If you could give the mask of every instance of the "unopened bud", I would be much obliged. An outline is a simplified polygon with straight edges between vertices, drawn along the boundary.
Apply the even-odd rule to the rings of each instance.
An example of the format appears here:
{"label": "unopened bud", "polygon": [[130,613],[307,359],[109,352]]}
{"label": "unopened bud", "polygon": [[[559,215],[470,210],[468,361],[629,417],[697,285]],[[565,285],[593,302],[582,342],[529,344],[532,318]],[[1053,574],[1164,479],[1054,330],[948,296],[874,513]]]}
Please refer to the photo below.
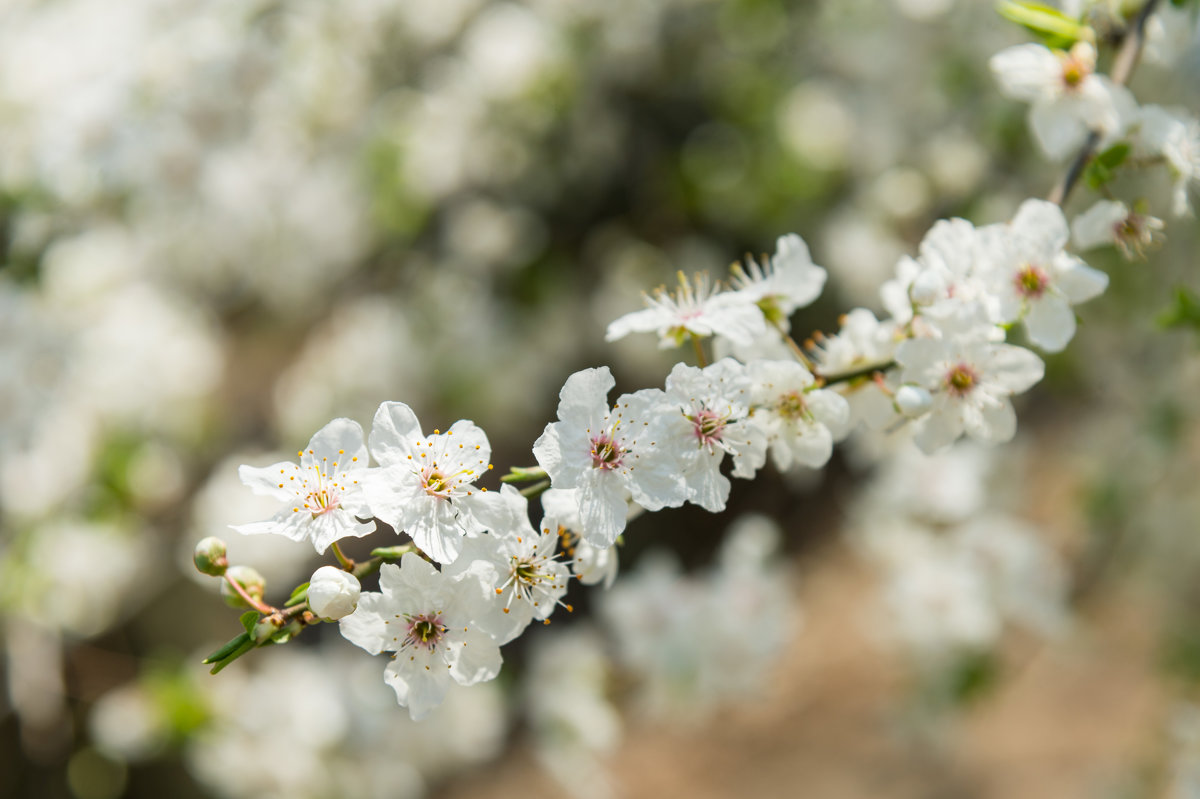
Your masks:
{"label": "unopened bud", "polygon": [[932,304],[940,298],[945,290],[945,284],[941,277],[931,271],[924,271],[919,274],[912,283],[910,290],[910,296],[913,302],[920,306],[927,306]]}
{"label": "unopened bud", "polygon": [[210,536],[205,538],[198,542],[195,548],[193,558],[195,566],[201,573],[212,576],[221,576],[225,573],[228,566],[225,542],[218,538]]}
{"label": "unopened bud", "polygon": [[337,620],[354,612],[359,601],[361,589],[359,581],[353,574],[332,566],[323,566],[313,574],[307,591],[307,599],[310,609],[319,617],[330,620]]}
{"label": "unopened bud", "polygon": [[234,566],[228,568],[225,574],[226,581],[222,581],[220,588],[222,596],[227,604],[236,608],[248,608],[249,606],[228,583],[227,580],[235,580],[249,596],[258,601],[262,601],[265,591],[265,580],[260,573],[251,567],[245,566]]}
{"label": "unopened bud", "polygon": [[929,410],[932,404],[932,397],[927,390],[918,386],[905,385],[897,389],[894,396],[895,404],[903,415],[909,418],[916,418]]}

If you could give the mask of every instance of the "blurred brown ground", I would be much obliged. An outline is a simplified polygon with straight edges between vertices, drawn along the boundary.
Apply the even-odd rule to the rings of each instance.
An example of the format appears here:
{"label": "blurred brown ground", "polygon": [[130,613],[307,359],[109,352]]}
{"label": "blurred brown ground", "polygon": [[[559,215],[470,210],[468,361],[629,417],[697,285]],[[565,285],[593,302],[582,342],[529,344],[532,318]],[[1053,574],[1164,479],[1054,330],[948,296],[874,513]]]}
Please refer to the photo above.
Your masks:
{"label": "blurred brown ground", "polygon": [[[1149,750],[1161,737],[1168,691],[1155,674],[1154,615],[1146,601],[1129,588],[1108,591],[1084,611],[1087,618],[1062,640],[1046,645],[1018,634],[1007,643],[1001,682],[960,716],[919,737],[905,732],[906,671],[901,661],[872,640],[865,624],[878,583],[865,564],[838,546],[808,555],[801,563],[799,590],[805,623],[776,670],[777,677],[760,698],[720,710],[702,724],[687,726],[632,722],[622,745],[608,761],[620,797],[812,797],[822,799],[879,796],[900,799],[1050,799],[1125,795],[1121,788],[1154,754]],[[539,769],[529,749],[520,747],[502,766],[452,785],[442,795],[451,799],[566,797],[562,787]]]}

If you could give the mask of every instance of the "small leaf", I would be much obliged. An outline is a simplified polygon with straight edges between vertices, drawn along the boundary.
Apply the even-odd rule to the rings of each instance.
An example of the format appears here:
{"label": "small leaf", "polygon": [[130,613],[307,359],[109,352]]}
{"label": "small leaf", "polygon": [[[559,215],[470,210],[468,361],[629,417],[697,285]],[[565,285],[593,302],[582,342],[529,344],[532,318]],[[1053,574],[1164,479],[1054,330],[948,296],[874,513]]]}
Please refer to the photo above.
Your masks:
{"label": "small leaf", "polygon": [[1002,0],[997,5],[997,12],[1003,17],[1022,26],[1037,36],[1049,47],[1059,49],[1068,49],[1077,42],[1090,36],[1090,31],[1077,20],[1069,16],[1058,9],[1045,4],[1028,0]]}
{"label": "small leaf", "polygon": [[255,642],[246,634],[246,640],[242,643],[226,657],[219,662],[216,663],[210,671],[210,674],[217,674],[227,666],[255,647]]}
{"label": "small leaf", "polygon": [[239,619],[246,632],[252,635],[259,619],[259,613],[252,610],[242,614]]}
{"label": "small leaf", "polygon": [[1126,142],[1119,142],[1095,156],[1095,162],[1099,163],[1110,169],[1115,169],[1121,165],[1127,158],[1131,150],[1130,144]]}
{"label": "small leaf", "polygon": [[1190,289],[1184,286],[1176,287],[1173,304],[1159,313],[1155,320],[1160,327],[1167,329],[1179,327],[1189,327],[1200,332],[1200,298]]}
{"label": "small leaf", "polygon": [[1099,189],[1113,179],[1112,171],[1100,163],[1093,161],[1087,168],[1085,172],[1085,177],[1088,187],[1094,191]]}
{"label": "small leaf", "polygon": [[206,657],[202,662],[208,664],[223,660],[246,641],[250,639],[249,633],[242,633]]}
{"label": "small leaf", "polygon": [[285,606],[292,606],[300,603],[306,600],[306,595],[310,582],[305,582],[294,589],[285,604]]}

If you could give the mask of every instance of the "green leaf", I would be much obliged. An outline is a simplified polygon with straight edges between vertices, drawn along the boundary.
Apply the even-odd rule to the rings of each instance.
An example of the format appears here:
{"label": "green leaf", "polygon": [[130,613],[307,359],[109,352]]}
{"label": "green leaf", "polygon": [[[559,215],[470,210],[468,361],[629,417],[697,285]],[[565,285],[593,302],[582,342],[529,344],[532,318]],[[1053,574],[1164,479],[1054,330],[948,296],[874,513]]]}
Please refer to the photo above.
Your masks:
{"label": "green leaf", "polygon": [[249,633],[242,633],[206,657],[202,662],[208,664],[223,660],[244,643],[250,639]]}
{"label": "green leaf", "polygon": [[1099,189],[1113,179],[1112,171],[1098,162],[1092,162],[1087,168],[1085,172],[1085,179],[1088,187],[1094,191]]}
{"label": "green leaf", "polygon": [[1127,158],[1130,152],[1130,145],[1125,142],[1120,142],[1096,155],[1089,164],[1085,173],[1086,182],[1091,189],[1096,190],[1113,179],[1115,172]]}
{"label": "green leaf", "polygon": [[1041,39],[1046,46],[1058,49],[1068,49],[1081,39],[1089,38],[1090,32],[1087,27],[1058,9],[1045,4],[1028,0],[1000,0],[997,5],[997,12],[1003,17],[1022,26]]}
{"label": "green leaf", "polygon": [[285,606],[292,606],[300,603],[306,600],[306,595],[310,582],[305,582],[294,589],[285,604]]}
{"label": "green leaf", "polygon": [[259,613],[252,610],[242,614],[239,619],[246,632],[252,635],[259,618]]}
{"label": "green leaf", "polygon": [[988,652],[981,652],[962,656],[955,665],[950,675],[949,690],[952,699],[959,705],[966,705],[980,698],[996,685],[999,674],[999,664],[993,654]]}
{"label": "green leaf", "polygon": [[1126,142],[1119,142],[1095,156],[1095,162],[1100,163],[1110,169],[1114,169],[1120,166],[1127,158],[1131,150],[1130,144]]}
{"label": "green leaf", "polygon": [[387,547],[375,548],[370,553],[372,557],[378,557],[389,561],[396,560],[400,560],[404,554],[414,551],[414,547],[410,544]]}
{"label": "green leaf", "polygon": [[1176,288],[1173,304],[1164,310],[1156,317],[1156,321],[1159,326],[1166,329],[1181,327],[1188,327],[1200,332],[1200,297],[1184,285]]}
{"label": "green leaf", "polygon": [[255,643],[247,634],[244,641],[226,657],[219,662],[216,663],[210,671],[210,674],[217,674],[227,666],[255,647]]}

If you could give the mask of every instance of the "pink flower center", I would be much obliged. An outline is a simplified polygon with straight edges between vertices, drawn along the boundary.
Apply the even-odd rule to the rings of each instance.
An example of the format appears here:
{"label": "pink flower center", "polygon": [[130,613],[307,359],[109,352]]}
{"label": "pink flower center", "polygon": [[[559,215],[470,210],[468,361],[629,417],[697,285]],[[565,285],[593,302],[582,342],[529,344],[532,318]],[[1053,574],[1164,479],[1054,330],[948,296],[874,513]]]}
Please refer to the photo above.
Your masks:
{"label": "pink flower center", "polygon": [[1068,54],[1060,55],[1062,85],[1068,90],[1076,90],[1094,70],[1094,63],[1084,52],[1074,51]]}
{"label": "pink flower center", "polygon": [[625,452],[611,435],[602,434],[591,439],[592,448],[591,453],[593,468],[608,470],[619,468],[622,463],[622,458]]}
{"label": "pink flower center", "polygon": [[434,651],[448,629],[443,625],[440,612],[411,616],[406,616],[408,627],[407,634],[401,645],[401,649],[412,647],[420,648],[428,652]]}
{"label": "pink flower center", "polygon": [[714,411],[706,408],[699,411],[694,415],[687,417],[693,426],[693,433],[701,445],[710,447],[721,440],[726,423],[726,419]]}
{"label": "pink flower center", "polygon": [[979,380],[977,372],[968,364],[958,364],[951,368],[946,375],[944,382],[946,390],[958,397],[965,397],[977,385]]}
{"label": "pink flower center", "polygon": [[423,469],[421,474],[422,480],[422,484],[427,494],[440,497],[448,497],[452,487],[450,481],[437,467],[436,463]]}
{"label": "pink flower center", "polygon": [[340,503],[340,498],[337,492],[328,487],[321,487],[311,491],[305,496],[304,505],[314,518],[336,509]]}
{"label": "pink flower center", "polygon": [[1049,287],[1050,281],[1046,272],[1038,266],[1030,264],[1021,269],[1014,278],[1014,285],[1018,294],[1028,299],[1036,299],[1041,297]]}

